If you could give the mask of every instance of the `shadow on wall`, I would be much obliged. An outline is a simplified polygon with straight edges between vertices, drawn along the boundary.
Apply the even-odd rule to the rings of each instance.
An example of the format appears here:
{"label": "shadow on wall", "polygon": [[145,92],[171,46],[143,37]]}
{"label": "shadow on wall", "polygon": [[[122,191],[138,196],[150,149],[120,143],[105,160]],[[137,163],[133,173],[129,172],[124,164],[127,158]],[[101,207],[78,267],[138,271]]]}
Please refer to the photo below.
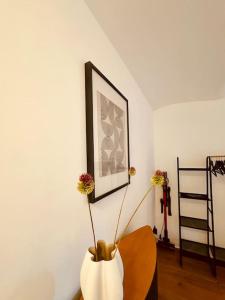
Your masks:
{"label": "shadow on wall", "polygon": [[43,273],[38,276],[33,278],[26,281],[20,286],[16,289],[15,289],[13,293],[9,299],[12,300],[53,300],[54,298],[54,282],[52,274],[45,272],[47,273]]}
{"label": "shadow on wall", "polygon": [[81,290],[79,290],[73,298],[72,300],[80,300],[82,293],[81,295]]}

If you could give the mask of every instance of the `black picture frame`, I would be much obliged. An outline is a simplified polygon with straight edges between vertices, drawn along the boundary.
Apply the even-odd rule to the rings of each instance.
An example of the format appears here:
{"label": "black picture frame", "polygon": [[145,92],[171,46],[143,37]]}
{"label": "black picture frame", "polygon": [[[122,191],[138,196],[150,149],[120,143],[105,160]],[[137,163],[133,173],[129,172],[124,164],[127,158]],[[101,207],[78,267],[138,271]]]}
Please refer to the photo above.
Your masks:
{"label": "black picture frame", "polygon": [[[128,169],[130,168],[130,161],[129,138],[129,114],[128,101],[126,97],[103,75],[91,61],[85,63],[85,87],[86,109],[86,137],[87,159],[87,172],[93,176],[95,183],[95,188],[93,192],[87,196],[90,203],[94,203],[109,195],[130,184],[130,177],[128,173]],[[123,114],[126,133],[125,131],[126,165],[126,169],[121,176],[124,176],[124,182],[120,181],[122,182],[118,186],[114,186],[110,189],[106,191],[106,190],[101,194],[96,195],[96,188],[98,188],[96,180],[96,171],[95,169],[96,165],[95,158],[96,152],[95,146],[96,128],[94,128],[94,121],[94,114],[96,114],[97,108],[94,104],[93,98],[94,94],[93,87],[93,75],[94,73],[94,78],[100,76],[99,80],[103,80],[104,81],[103,85],[107,84],[110,89],[112,89],[112,93],[116,93],[115,96],[122,100],[121,104],[125,107],[124,116]],[[114,180],[116,175],[117,174],[110,174],[112,175],[107,175],[110,182],[110,176],[114,176]]]}

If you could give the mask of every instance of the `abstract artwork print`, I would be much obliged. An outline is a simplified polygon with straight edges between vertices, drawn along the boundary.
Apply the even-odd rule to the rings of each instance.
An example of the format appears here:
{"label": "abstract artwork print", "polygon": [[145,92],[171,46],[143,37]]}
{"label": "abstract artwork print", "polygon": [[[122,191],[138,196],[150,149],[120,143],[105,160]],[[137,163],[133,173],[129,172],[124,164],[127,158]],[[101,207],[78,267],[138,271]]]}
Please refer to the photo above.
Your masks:
{"label": "abstract artwork print", "polygon": [[98,126],[98,134],[99,156],[99,176],[102,177],[122,172],[124,172],[127,167],[126,165],[125,136],[125,112],[102,94],[97,90],[97,104]]}

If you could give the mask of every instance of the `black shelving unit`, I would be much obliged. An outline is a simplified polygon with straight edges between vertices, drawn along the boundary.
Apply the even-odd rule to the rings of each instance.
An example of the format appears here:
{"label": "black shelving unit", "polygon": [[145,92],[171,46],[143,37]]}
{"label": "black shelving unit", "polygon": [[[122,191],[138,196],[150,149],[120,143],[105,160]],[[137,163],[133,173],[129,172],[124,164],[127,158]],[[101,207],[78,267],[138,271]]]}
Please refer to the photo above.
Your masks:
{"label": "black shelving unit", "polygon": [[[206,162],[206,168],[181,168],[179,162],[179,158],[177,158],[177,164],[178,186],[178,200],[179,222],[179,230],[180,252],[180,265],[184,264],[182,259],[184,255],[203,259],[209,262],[213,275],[216,276],[216,257],[217,251],[215,245],[214,222],[213,210],[212,187],[212,174],[210,168],[210,157],[207,157]],[[206,192],[203,194],[195,193],[191,193],[180,191],[180,182],[181,172],[204,172],[206,177]],[[182,201],[189,201],[186,199],[196,200],[196,206],[199,201],[204,201],[206,204],[207,219],[194,218],[191,216],[185,216],[181,215],[181,209]],[[207,235],[207,243],[205,244],[190,240],[182,239],[182,227],[186,227],[195,229],[205,231]]]}
{"label": "black shelving unit", "polygon": [[[216,265],[224,266],[225,268],[225,249],[221,247],[219,247],[215,245],[214,247],[211,247],[211,251],[215,254],[214,255],[216,261]],[[208,183],[209,181],[209,188],[210,198],[212,201],[212,205],[213,203],[213,191],[212,174],[212,158],[218,158],[218,157],[218,156],[208,156],[207,159],[207,166],[209,178]],[[221,159],[221,157],[225,158],[225,156],[223,155],[221,156],[220,157],[219,155],[219,159]],[[215,234],[214,236],[214,244],[215,242]],[[210,209],[209,207],[209,211],[210,213]]]}

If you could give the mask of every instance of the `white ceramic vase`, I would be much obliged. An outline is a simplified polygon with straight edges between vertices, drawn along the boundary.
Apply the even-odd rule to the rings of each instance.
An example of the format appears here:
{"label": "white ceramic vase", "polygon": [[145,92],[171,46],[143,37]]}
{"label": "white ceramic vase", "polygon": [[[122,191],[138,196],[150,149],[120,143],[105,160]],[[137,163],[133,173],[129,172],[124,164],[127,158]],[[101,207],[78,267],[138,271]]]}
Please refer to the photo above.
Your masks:
{"label": "white ceramic vase", "polygon": [[123,300],[123,278],[124,274],[123,269],[123,265],[119,250],[117,250],[115,257],[109,261],[103,261],[95,262],[91,259],[93,255],[87,250],[81,269],[80,276],[80,281],[82,293],[84,300]]}

